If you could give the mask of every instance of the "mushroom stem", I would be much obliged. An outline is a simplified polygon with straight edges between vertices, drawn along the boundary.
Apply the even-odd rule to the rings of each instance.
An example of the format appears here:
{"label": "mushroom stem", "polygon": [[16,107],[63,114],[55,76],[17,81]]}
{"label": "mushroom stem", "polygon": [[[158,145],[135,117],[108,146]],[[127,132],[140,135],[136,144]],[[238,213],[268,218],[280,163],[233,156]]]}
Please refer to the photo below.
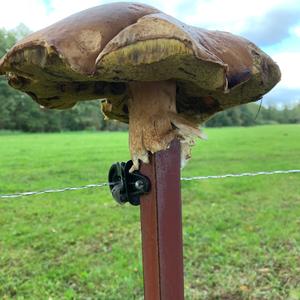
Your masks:
{"label": "mushroom stem", "polygon": [[175,81],[160,81],[156,82],[133,82],[128,84],[131,92],[131,96],[128,102],[129,118],[129,140],[130,152],[133,163],[133,166],[130,171],[139,170],[139,160],[145,163],[149,162],[148,152],[154,153],[168,148],[173,139],[178,138],[182,140],[184,152],[185,150],[184,158],[189,158],[189,145],[193,144],[193,138],[197,136],[201,137],[201,133],[196,124],[192,123],[182,116],[178,116],[176,108],[176,85]]}

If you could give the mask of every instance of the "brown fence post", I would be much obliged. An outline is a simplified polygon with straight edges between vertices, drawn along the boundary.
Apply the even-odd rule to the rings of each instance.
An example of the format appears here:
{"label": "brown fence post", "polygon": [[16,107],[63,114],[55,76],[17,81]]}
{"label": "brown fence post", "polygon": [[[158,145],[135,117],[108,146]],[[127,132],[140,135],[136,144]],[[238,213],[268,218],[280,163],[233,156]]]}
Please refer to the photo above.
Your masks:
{"label": "brown fence post", "polygon": [[145,300],[184,300],[183,254],[182,233],[181,198],[180,187],[180,141],[174,140],[168,150],[158,152],[152,155],[150,159],[150,164],[143,164],[141,167],[141,173],[149,178],[151,182],[151,189],[150,193],[141,197],[141,218],[142,240],[144,279],[144,296]]}

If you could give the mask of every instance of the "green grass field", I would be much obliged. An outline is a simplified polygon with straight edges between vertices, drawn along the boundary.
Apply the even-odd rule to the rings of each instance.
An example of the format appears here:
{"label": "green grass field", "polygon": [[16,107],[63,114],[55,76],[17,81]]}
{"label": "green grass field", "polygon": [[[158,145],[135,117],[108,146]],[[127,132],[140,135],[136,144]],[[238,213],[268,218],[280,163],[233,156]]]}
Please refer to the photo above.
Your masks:
{"label": "green grass field", "polygon": [[[139,207],[117,206],[106,188],[94,189],[12,199],[0,199],[0,299],[102,299],[106,300],[131,299],[143,299],[143,287],[140,240]],[[185,287],[186,299],[285,299],[300,299],[300,174],[289,174],[186,182],[182,182],[185,273]],[[112,163],[129,159],[126,133],[83,133],[44,134],[0,134],[0,194],[81,185],[107,181],[107,172]],[[208,175],[282,169],[300,169],[300,125],[245,128],[205,129],[210,140],[197,143],[193,150],[193,157],[183,172],[182,176]]]}

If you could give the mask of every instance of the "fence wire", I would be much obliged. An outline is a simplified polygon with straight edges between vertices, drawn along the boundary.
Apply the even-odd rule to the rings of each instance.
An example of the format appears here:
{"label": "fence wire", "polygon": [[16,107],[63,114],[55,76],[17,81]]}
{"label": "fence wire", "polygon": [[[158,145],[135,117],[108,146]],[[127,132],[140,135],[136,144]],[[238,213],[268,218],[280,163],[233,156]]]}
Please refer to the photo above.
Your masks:
{"label": "fence wire", "polygon": [[21,192],[13,194],[1,195],[0,194],[0,198],[16,198],[26,196],[40,195],[44,194],[53,193],[59,193],[69,191],[81,190],[86,189],[94,188],[98,187],[99,188],[111,185],[108,183],[101,183],[99,184],[91,184],[83,186],[75,187],[69,187],[57,189],[49,189],[41,191]]}
{"label": "fence wire", "polygon": [[253,172],[249,172],[238,174],[230,174],[218,175],[204,176],[186,177],[181,178],[182,181],[200,180],[209,179],[221,179],[231,177],[236,177],[253,176],[266,175],[283,174],[300,173],[300,170],[294,169],[296,170],[285,170],[267,171]]}
{"label": "fence wire", "polygon": [[[237,174],[233,174],[213,175],[205,176],[185,177],[181,177],[181,181],[203,180],[212,179],[221,179],[233,177],[243,177],[248,176],[252,177],[255,176],[268,175],[283,174],[287,174],[300,173],[300,169],[295,169],[293,170],[284,170],[268,171],[252,172],[248,172]],[[49,189],[41,191],[20,192],[12,194],[0,195],[0,199],[9,198],[17,198],[21,197],[39,195],[53,193],[59,193],[68,191],[72,191],[88,189],[93,188],[100,188],[114,184],[112,183],[100,183],[98,184],[90,184],[82,186],[74,187],[70,187],[55,189]]]}

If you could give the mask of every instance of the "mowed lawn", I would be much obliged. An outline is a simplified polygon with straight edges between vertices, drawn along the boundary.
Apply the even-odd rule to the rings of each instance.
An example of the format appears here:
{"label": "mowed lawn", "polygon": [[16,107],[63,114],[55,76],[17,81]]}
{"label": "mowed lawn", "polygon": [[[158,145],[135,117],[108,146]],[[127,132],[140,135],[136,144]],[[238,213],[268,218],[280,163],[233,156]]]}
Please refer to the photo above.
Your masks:
{"label": "mowed lawn", "polygon": [[[91,299],[118,300],[143,299],[143,284],[141,258],[139,208],[126,205],[120,206],[113,202],[108,187],[93,189],[12,199],[0,199],[0,299]],[[185,274],[185,287],[186,299],[285,299],[300,299],[300,174],[277,175],[182,182]],[[54,134],[0,134],[0,194],[83,185],[107,181],[107,173],[112,163],[129,159],[127,133],[99,133],[82,132]],[[300,169],[300,125],[295,125],[281,126],[267,126],[248,128],[204,129],[209,139],[197,143],[193,150],[193,157],[182,173],[184,177],[203,175],[294,169]]]}

